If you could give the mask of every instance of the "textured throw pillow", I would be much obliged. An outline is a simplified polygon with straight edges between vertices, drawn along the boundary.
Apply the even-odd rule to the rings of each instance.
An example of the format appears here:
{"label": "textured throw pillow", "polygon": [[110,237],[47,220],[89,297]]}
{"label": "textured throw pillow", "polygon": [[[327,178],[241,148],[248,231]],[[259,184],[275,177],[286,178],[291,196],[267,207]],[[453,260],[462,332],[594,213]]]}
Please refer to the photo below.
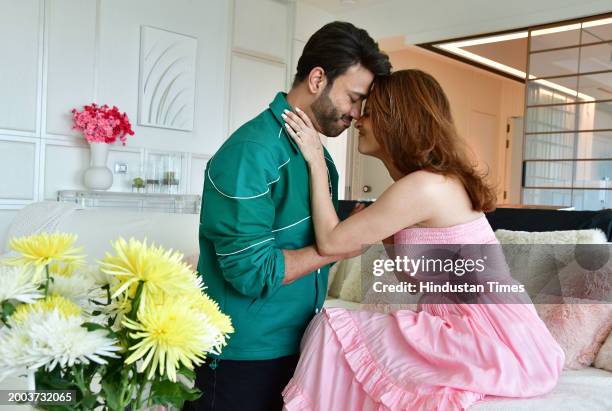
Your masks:
{"label": "textured throw pillow", "polygon": [[358,302],[362,302],[362,292],[361,277],[362,257],[358,256],[347,260],[342,261],[343,265],[342,278],[343,278],[338,295],[339,298],[346,301]]}
{"label": "textured throw pillow", "polygon": [[328,279],[328,296],[338,299],[342,283],[344,280],[344,274],[345,270],[344,266],[346,260],[342,260],[335,263],[330,267]]}
{"label": "textured throw pillow", "polygon": [[590,366],[595,359],[602,345],[612,328],[612,305],[589,300],[547,295],[540,295],[534,303],[537,312],[555,339],[565,352],[565,368],[572,369],[580,369]]}
{"label": "textured throw pillow", "polygon": [[[590,266],[579,261],[575,260],[568,264],[559,271],[556,279],[557,285],[551,279],[551,284],[547,285],[543,290],[544,294],[551,294],[596,301],[609,304],[612,303],[612,274],[610,270],[612,266],[608,261],[604,265]],[[590,259],[595,260],[596,256]]]}
{"label": "textured throw pillow", "polygon": [[595,360],[594,365],[595,367],[607,370],[612,372],[612,332],[608,337],[606,341],[599,351]]}
{"label": "textured throw pillow", "polygon": [[570,230],[564,231],[536,232],[516,231],[497,229],[495,234],[499,242],[503,244],[599,244],[607,242],[605,234],[599,229]]}
{"label": "textured throw pillow", "polygon": [[498,241],[502,244],[508,265],[514,278],[525,286],[526,290],[530,296],[534,296],[542,292],[546,293],[546,288],[551,286],[551,280],[555,280],[558,289],[557,273],[574,259],[574,249],[576,244],[604,244],[607,240],[604,233],[598,229],[566,231],[536,232],[513,231],[500,229],[495,232]]}
{"label": "textured throw pillow", "polygon": [[363,299],[362,290],[362,267],[372,267],[373,260],[379,258],[387,258],[386,254],[379,243],[371,247],[361,255],[345,260],[340,261],[338,271],[335,275],[334,279],[334,283],[331,287],[330,297],[335,295],[332,292],[338,291],[337,297],[343,300],[361,303]]}

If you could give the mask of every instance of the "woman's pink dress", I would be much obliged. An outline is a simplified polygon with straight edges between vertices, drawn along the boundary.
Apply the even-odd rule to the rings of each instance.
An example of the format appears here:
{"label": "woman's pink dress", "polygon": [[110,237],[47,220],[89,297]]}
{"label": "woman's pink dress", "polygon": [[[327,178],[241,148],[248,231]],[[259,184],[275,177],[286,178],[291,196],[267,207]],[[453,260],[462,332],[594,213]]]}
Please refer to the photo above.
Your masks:
{"label": "woman's pink dress", "polygon": [[[531,304],[422,304],[417,312],[402,310],[389,314],[333,308],[324,310],[313,319],[302,340],[302,352],[295,374],[283,392],[286,410],[315,410],[319,411],[406,410],[462,410],[487,396],[513,397],[517,398],[537,396],[549,392],[556,384],[564,363],[564,353],[551,335]],[[471,222],[446,228],[408,228],[395,235],[395,244],[496,244],[497,240],[486,218],[482,217]]]}

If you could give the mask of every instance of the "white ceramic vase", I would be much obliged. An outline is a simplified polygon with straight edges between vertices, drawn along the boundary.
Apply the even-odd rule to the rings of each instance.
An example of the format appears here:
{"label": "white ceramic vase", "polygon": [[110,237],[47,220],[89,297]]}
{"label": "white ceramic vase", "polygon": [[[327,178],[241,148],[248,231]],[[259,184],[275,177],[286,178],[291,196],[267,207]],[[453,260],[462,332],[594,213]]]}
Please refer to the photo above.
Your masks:
{"label": "white ceramic vase", "polygon": [[113,180],[113,175],[111,171],[107,166],[108,150],[108,144],[100,142],[90,142],[90,167],[85,172],[83,178],[84,184],[88,189],[95,190],[106,190],[112,186]]}

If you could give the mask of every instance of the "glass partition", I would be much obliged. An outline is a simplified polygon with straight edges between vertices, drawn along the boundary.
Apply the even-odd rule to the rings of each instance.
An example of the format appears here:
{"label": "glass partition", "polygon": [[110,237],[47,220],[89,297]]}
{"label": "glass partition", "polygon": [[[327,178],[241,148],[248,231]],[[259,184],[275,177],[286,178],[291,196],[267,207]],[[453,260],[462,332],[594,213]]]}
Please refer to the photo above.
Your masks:
{"label": "glass partition", "polygon": [[522,203],[527,204],[569,206],[579,209],[612,208],[612,15],[608,18],[588,19],[575,23],[529,30],[528,62],[526,84]]}

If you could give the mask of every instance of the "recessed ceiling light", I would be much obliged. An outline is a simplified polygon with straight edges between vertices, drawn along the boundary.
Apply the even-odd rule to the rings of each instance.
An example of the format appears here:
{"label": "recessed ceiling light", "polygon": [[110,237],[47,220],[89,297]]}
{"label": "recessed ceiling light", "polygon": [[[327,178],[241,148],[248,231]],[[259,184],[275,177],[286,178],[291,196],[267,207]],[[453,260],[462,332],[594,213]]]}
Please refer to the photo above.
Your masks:
{"label": "recessed ceiling light", "polygon": [[581,26],[580,22],[575,24],[567,25],[548,28],[536,30],[532,31],[531,34],[533,36],[538,36],[573,30],[580,30]]}
{"label": "recessed ceiling light", "polygon": [[517,39],[526,38],[528,34],[526,30],[522,32],[518,32],[501,35],[483,37],[461,41],[449,43],[445,43],[442,45],[453,47],[468,47],[477,45],[486,44],[497,42],[506,41]]}
{"label": "recessed ceiling light", "polygon": [[612,18],[605,18],[607,19],[603,19],[586,22],[583,23],[583,28],[586,28],[598,26],[608,24],[612,24]]}
{"label": "recessed ceiling light", "polygon": [[[523,79],[528,75],[525,72],[484,57],[466,50],[463,48],[477,45],[486,44],[524,38],[528,37],[529,31],[519,32],[475,38],[460,41],[436,44],[434,47],[442,49],[454,54],[479,63]],[[612,24],[612,18],[606,18],[587,22],[572,24],[535,30],[531,31],[531,36],[539,36],[573,30],[579,30],[582,28],[594,27],[607,24]],[[562,92],[579,98],[586,101],[594,101],[593,97],[550,81],[544,80],[534,80],[538,83]],[[535,79],[535,76],[530,75],[529,80]]]}
{"label": "recessed ceiling light", "polygon": [[[443,44],[442,45],[436,46],[454,54],[507,73],[513,75],[522,79],[526,79],[526,73],[522,71],[476,54],[455,46]],[[595,100],[592,96],[588,95],[547,80],[539,79],[534,81],[535,82],[564,93],[579,98],[584,101],[591,101]],[[537,77],[530,75],[528,79],[532,80]]]}
{"label": "recessed ceiling light", "polygon": [[[528,31],[521,31],[512,33],[475,38],[461,41],[440,44],[439,46],[461,47],[460,48],[478,45],[524,38],[528,36]],[[531,31],[531,36],[540,36],[555,33],[573,30],[579,30],[581,26],[580,22],[575,24],[553,27]],[[612,18],[607,18],[598,20],[582,23],[583,28],[593,27],[608,24],[612,24]]]}

